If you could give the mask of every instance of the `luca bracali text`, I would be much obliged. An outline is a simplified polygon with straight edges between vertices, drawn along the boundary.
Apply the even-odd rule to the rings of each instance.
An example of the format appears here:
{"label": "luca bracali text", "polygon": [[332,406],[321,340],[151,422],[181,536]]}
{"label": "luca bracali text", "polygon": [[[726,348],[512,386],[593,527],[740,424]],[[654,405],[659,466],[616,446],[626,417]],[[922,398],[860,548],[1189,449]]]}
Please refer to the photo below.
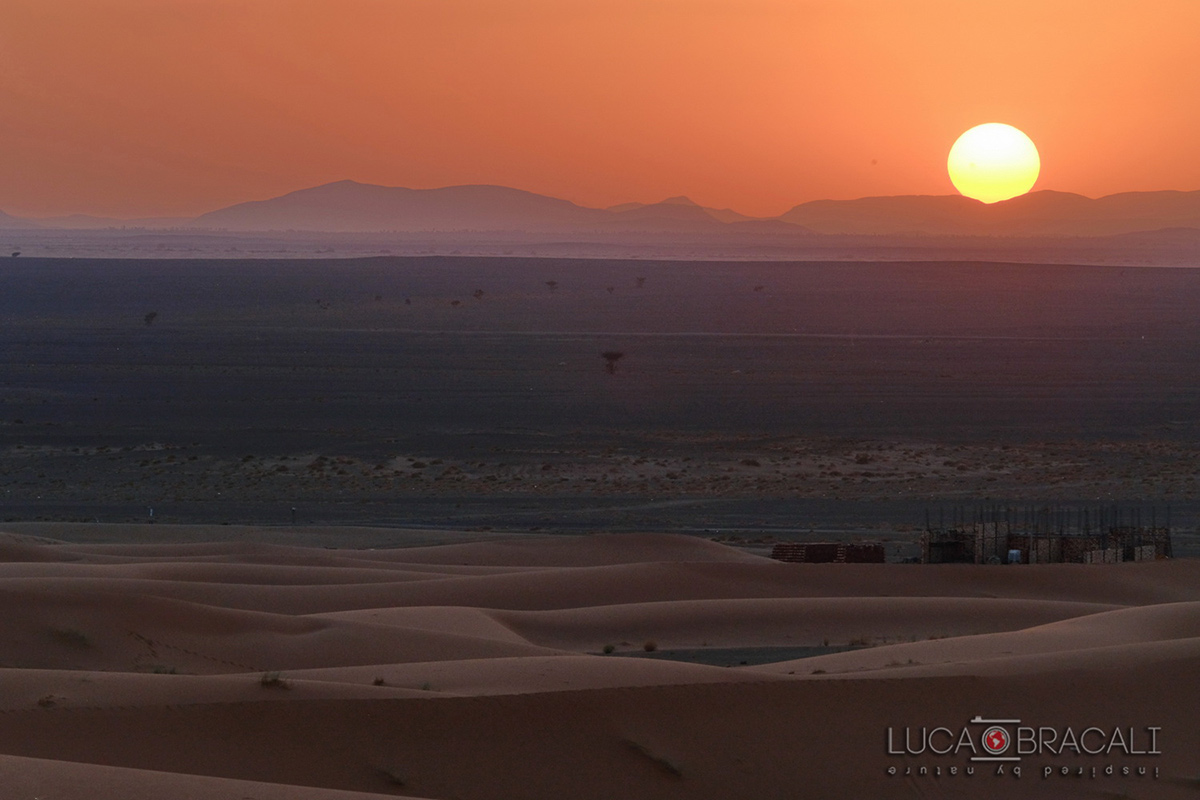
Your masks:
{"label": "luca bracali text", "polygon": [[1050,726],[1025,724],[1019,719],[984,718],[978,715],[962,726],[915,726],[889,727],[886,731],[886,753],[891,758],[904,759],[902,764],[889,764],[885,771],[888,776],[969,777],[987,775],[1019,779],[1025,775],[1035,774],[1045,779],[1071,776],[1097,779],[1116,776],[1155,779],[1159,778],[1159,768],[1153,761],[1162,754],[1161,726],[1082,725]]}

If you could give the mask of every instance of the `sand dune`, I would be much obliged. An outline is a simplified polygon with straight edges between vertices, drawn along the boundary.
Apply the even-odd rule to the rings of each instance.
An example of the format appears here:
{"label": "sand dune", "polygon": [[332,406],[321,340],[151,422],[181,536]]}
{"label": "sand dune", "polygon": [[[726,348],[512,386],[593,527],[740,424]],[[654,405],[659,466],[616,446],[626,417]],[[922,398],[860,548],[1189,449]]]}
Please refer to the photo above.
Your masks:
{"label": "sand dune", "polygon": [[632,534],[614,535],[599,534],[588,536],[571,536],[491,542],[483,542],[422,548],[408,548],[392,552],[394,559],[405,563],[462,564],[499,566],[590,566],[655,562],[700,562],[770,564],[769,560],[702,539],[664,534]]}
{"label": "sand dune", "polygon": [[[7,712],[35,708],[126,708],[148,706],[162,707],[211,703],[293,701],[299,699],[367,699],[426,696],[420,688],[407,688],[394,683],[384,686],[374,686],[373,676],[384,673],[374,667],[344,667],[340,670],[360,670],[369,677],[360,681],[336,681],[311,679],[307,676],[321,674],[319,670],[281,673],[280,684],[264,686],[261,674],[210,675],[116,672],[89,670],[7,669],[0,672],[0,710]],[[387,668],[394,669],[408,665],[394,665]]]}
{"label": "sand dune", "polygon": [[450,574],[431,571],[412,571],[404,569],[378,569],[365,565],[351,569],[326,566],[230,563],[205,562],[161,563],[86,564],[65,562],[0,564],[0,579],[32,577],[43,578],[73,578],[92,577],[107,580],[129,579],[142,580],[181,581],[203,583],[306,586],[353,583],[388,583],[412,580],[430,580]]}
{"label": "sand dune", "polygon": [[551,657],[526,657],[482,659],[295,671],[288,675],[304,681],[328,681],[339,684],[373,684],[379,678],[383,678],[386,686],[437,692],[472,696],[569,691],[608,688],[739,682],[763,682],[784,679],[776,675],[671,661],[612,657],[562,655]]}
{"label": "sand dune", "polygon": [[1095,651],[1115,647],[1182,641],[1200,644],[1200,603],[1189,602],[1112,610],[1013,631],[899,644],[866,650],[828,655],[796,662],[786,662],[760,668],[765,671],[785,671],[801,667],[839,673],[912,665],[958,665],[955,674],[970,674],[978,663],[993,659],[1056,653],[1087,654],[1086,663],[1103,668],[1108,656]]}
{"label": "sand dune", "polygon": [[122,584],[115,584],[116,591],[79,591],[70,581],[45,582],[38,588],[11,589],[12,582],[0,585],[0,602],[9,610],[0,640],[0,663],[7,667],[132,671],[167,669],[204,674],[298,669],[324,666],[544,654],[554,652],[532,645],[486,639],[445,631],[433,631],[222,608],[121,592]]}
{"label": "sand dune", "polygon": [[[525,538],[383,551],[318,550],[275,544],[75,545],[28,537],[0,536],[0,776],[0,798],[329,798],[608,798],[1195,797],[1199,772],[1200,564],[1184,560],[1115,565],[1015,567],[778,564],[711,542],[676,535]],[[1160,754],[1041,752],[1010,762],[971,762],[967,755],[889,755],[887,729],[962,728],[981,716],[1052,728],[1088,726],[1157,731]],[[729,668],[646,657],[646,640],[661,648],[741,648],[757,655],[851,644],[857,649],[755,666]],[[1062,777],[1060,768],[1083,769],[1086,776]]]}
{"label": "sand dune", "polygon": [[[1152,666],[1090,681],[1084,694],[1088,705],[1062,687],[1078,674],[982,680],[968,677],[899,681],[792,681],[629,688],[427,700],[308,700],[114,709],[38,709],[0,716],[0,746],[8,753],[125,767],[383,793],[396,787],[429,797],[727,798],[732,797],[907,797],[937,792],[950,797],[1095,797],[1125,791],[1148,797],[1183,796],[1200,739],[1193,726],[1194,706],[1183,708],[1170,671]],[[959,724],[992,709],[1017,718],[1066,724],[1071,719],[1117,718],[1170,731],[1163,755],[1152,760],[1161,777],[1092,782],[1048,782],[1029,772],[1019,780],[988,773],[939,782],[887,778],[883,743],[886,726],[907,720]],[[1140,689],[1135,696],[1122,690],[1128,682]],[[119,740],[107,734],[115,728],[125,732]],[[1075,767],[1087,760],[1076,757],[1065,762]]]}
{"label": "sand dune", "polygon": [[[228,800],[232,798],[252,798],[256,800],[367,800],[380,796],[373,793],[347,792],[337,790],[216,778],[204,776],[120,768],[99,765],[6,756],[0,756],[0,769],[4,776],[4,793],[11,798],[54,798],[58,800],[92,800],[96,798],[120,798],[124,800]],[[389,796],[423,800],[414,796],[390,793]]]}
{"label": "sand dune", "polygon": [[413,606],[366,609],[313,615],[320,618],[396,626],[422,630],[443,631],[450,630],[479,638],[530,644],[529,640],[498,619],[495,613],[480,609],[461,607]]}
{"label": "sand dune", "polygon": [[[1000,570],[963,564],[923,570],[883,565],[798,565],[775,563],[655,562],[547,568],[482,575],[455,575],[439,580],[415,580],[311,585],[307,586],[130,579],[113,580],[95,576],[60,578],[81,593],[112,591],[118,584],[123,592],[231,608],[283,614],[305,614],[398,606],[460,606],[515,610],[547,610],[679,600],[804,597],[954,597],[1022,599],[1135,605],[1200,599],[1200,562],[1131,563],[1112,576],[1083,565],[1058,565]],[[18,588],[45,585],[42,578],[31,577],[0,579],[0,586]]]}
{"label": "sand dune", "polygon": [[638,648],[648,639],[663,647],[705,647],[861,644],[1007,630],[1108,610],[1110,605],[1053,601],[959,598],[947,603],[946,599],[921,597],[873,598],[822,597],[675,601],[536,612],[492,611],[492,617],[531,642],[557,648],[599,650],[607,643],[633,642]]}
{"label": "sand dune", "polygon": [[1008,630],[1114,609],[1113,605],[1050,601],[959,598],[950,603],[939,598],[782,598],[666,601],[544,611],[485,610],[460,607],[406,607],[350,611],[313,615],[321,618],[365,622],[431,630],[453,630],[478,637],[526,643],[572,651],[599,652],[608,644],[619,650],[642,647],[648,639],[663,647],[817,646],[882,643]]}
{"label": "sand dune", "polygon": [[861,679],[884,679],[959,676],[993,677],[1048,673],[1075,673],[1079,680],[1086,681],[1096,672],[1124,673],[1134,667],[1152,665],[1181,674],[1195,673],[1200,667],[1200,637],[1104,646],[1038,650],[960,651],[951,655],[891,650],[865,661],[833,662],[819,658],[777,663],[752,669],[760,674],[808,675],[819,680],[835,680],[851,676]]}

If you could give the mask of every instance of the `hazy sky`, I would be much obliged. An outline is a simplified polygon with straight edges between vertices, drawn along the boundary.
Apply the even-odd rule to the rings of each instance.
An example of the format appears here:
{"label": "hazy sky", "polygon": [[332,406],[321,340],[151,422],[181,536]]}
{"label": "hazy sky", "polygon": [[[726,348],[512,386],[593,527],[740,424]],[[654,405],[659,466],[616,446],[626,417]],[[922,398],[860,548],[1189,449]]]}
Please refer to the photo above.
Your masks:
{"label": "hazy sky", "polygon": [[1004,121],[1029,133],[1041,152],[1043,171],[1037,187],[1097,195],[1129,190],[1200,189],[1200,0],[0,0],[0,210],[33,216],[77,212],[117,215],[191,214],[343,178],[420,188],[469,183],[505,184],[598,206],[684,194],[706,205],[766,215],[810,199],[954,192],[945,171],[946,154],[960,132],[981,122]]}

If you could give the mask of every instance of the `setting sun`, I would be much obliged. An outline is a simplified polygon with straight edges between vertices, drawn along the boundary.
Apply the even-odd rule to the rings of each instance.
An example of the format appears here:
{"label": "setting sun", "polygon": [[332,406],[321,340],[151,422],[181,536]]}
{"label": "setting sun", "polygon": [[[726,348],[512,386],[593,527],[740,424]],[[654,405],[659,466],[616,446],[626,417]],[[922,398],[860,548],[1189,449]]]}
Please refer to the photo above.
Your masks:
{"label": "setting sun", "polygon": [[1040,171],[1040,158],[1034,142],[1017,128],[1001,123],[987,123],[972,128],[961,135],[950,150],[948,161],[948,172],[955,187],[962,195],[988,203],[1002,201],[1024,194],[1034,186]]}

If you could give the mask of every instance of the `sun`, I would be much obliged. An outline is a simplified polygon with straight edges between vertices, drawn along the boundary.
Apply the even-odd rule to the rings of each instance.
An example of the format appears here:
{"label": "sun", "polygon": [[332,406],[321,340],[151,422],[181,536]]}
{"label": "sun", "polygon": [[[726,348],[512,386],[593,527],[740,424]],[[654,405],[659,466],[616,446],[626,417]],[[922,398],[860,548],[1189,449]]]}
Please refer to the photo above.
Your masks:
{"label": "sun", "polygon": [[1027,135],[1015,127],[1001,123],[985,123],[972,128],[961,135],[950,150],[948,161],[949,176],[955,187],[962,195],[988,203],[1006,200],[1026,193],[1034,186],[1040,171],[1040,159],[1036,146]]}

